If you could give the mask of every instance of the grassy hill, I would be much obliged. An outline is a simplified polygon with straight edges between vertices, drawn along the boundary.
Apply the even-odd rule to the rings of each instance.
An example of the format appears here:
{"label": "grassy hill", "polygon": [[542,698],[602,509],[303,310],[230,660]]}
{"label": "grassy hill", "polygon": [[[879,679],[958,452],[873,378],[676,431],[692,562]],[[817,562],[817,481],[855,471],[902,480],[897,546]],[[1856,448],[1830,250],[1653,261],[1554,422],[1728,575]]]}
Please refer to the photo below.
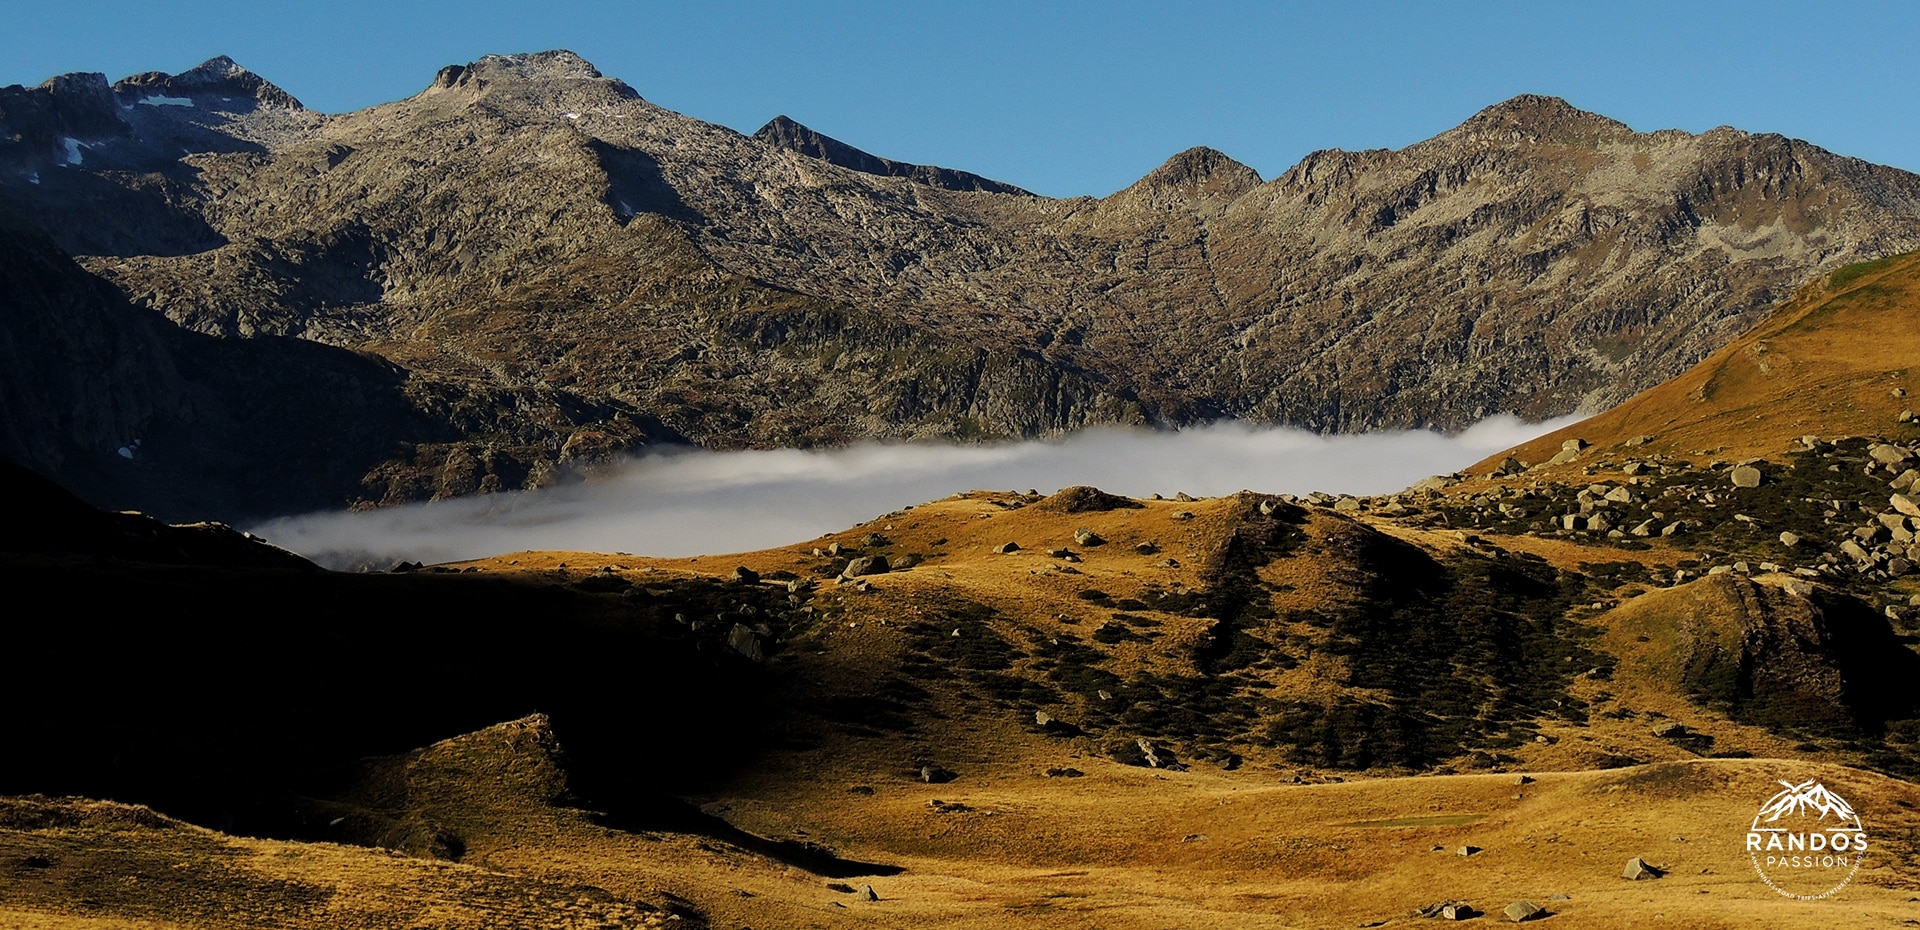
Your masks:
{"label": "grassy hill", "polygon": [[1842,268],[1776,309],[1765,321],[1680,376],[1637,395],[1612,410],[1487,459],[1473,470],[1486,473],[1510,454],[1531,465],[1549,460],[1566,440],[1578,438],[1603,449],[1618,447],[1636,437],[1652,437],[1641,451],[1683,454],[1702,449],[1724,458],[1782,457],[1791,441],[1807,434],[1830,440],[1840,436],[1887,435],[1920,438],[1920,421],[1900,422],[1899,416],[1920,404],[1920,252]]}

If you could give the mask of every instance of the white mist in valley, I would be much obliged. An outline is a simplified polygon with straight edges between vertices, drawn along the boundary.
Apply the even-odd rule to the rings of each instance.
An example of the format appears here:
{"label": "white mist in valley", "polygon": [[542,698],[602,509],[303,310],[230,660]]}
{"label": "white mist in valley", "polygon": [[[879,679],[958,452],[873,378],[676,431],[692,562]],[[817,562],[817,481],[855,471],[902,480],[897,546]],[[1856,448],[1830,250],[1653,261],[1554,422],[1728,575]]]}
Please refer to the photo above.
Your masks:
{"label": "white mist in valley", "polygon": [[698,450],[651,452],[554,487],[355,512],[334,512],[279,519],[249,528],[273,542],[333,567],[383,566],[399,559],[444,562],[526,550],[580,550],[671,557],[756,550],[812,539],[905,507],[973,489],[1023,490],[1088,485],[1132,497],[1186,493],[1208,497],[1236,492],[1381,494],[1397,491],[1428,475],[1455,471],[1504,448],[1575,422],[1579,416],[1532,424],[1502,414],[1454,435],[1418,430],[1330,436],[1299,430],[1224,422],[1176,431],[1093,429],[1054,440],[985,445],[863,443],[838,449],[713,452]]}

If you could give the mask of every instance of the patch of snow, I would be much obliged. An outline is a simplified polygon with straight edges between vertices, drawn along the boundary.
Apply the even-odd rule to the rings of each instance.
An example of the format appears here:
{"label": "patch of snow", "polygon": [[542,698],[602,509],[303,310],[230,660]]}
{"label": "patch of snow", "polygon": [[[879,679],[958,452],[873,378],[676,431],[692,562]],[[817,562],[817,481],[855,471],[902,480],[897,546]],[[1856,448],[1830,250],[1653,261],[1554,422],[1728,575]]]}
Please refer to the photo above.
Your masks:
{"label": "patch of snow", "polygon": [[63,137],[62,142],[66,152],[66,163],[70,165],[79,165],[83,163],[82,143],[78,140],[71,137]]}
{"label": "patch of snow", "polygon": [[181,106],[190,108],[195,106],[193,99],[182,97],[172,97],[161,95],[156,95],[142,98],[137,103],[150,106]]}

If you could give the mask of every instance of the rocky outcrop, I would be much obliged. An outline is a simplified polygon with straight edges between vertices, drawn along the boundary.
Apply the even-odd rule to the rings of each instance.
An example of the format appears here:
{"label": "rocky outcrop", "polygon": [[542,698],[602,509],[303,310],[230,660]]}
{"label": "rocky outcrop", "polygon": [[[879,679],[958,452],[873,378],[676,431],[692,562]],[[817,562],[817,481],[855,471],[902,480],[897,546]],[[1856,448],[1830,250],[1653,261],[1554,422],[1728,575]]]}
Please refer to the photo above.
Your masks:
{"label": "rocky outcrop", "polygon": [[984,191],[996,193],[1026,195],[1023,189],[968,172],[945,168],[898,162],[875,156],[820,133],[780,114],[753,134],[753,138],[777,148],[781,148],[867,174],[904,178],[932,187],[961,191]]}
{"label": "rocky outcrop", "polygon": [[1762,584],[1727,571],[1660,594],[1660,603],[1639,606],[1641,610],[1671,612],[1676,636],[1677,684],[1702,704],[1727,710],[1737,719],[1778,727],[1811,730],[1876,726],[1881,720],[1905,717],[1914,707],[1906,686],[1920,665],[1896,638],[1884,618],[1855,598],[1811,586]]}

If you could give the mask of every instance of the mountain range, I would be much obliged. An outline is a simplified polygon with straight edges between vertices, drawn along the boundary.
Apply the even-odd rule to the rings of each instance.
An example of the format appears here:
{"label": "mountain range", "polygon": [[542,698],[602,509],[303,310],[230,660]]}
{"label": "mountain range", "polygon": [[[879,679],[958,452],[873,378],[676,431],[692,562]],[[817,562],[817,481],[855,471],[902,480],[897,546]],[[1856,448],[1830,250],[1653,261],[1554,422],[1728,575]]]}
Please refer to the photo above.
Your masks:
{"label": "mountain range", "polygon": [[228,518],[540,486],[572,467],[667,442],[719,448],[834,445],[865,438],[970,440],[1046,436],[1100,423],[1172,427],[1227,417],[1327,431],[1461,427],[1503,410],[1535,418],[1606,407],[1675,375],[1755,324],[1772,305],[1836,266],[1920,247],[1920,177],[1777,136],[1731,130],[1639,132],[1551,97],[1517,96],[1404,150],[1317,151],[1271,181],[1211,148],[1184,150],[1132,186],[1103,198],[1051,199],[965,172],[880,159],[781,116],[750,137],[663,109],[569,52],[488,57],[444,69],[414,97],[352,113],[322,114],[224,57],[177,75],[64,74],[34,88],[0,88],[0,286],[8,295],[5,453],[105,504]]}

